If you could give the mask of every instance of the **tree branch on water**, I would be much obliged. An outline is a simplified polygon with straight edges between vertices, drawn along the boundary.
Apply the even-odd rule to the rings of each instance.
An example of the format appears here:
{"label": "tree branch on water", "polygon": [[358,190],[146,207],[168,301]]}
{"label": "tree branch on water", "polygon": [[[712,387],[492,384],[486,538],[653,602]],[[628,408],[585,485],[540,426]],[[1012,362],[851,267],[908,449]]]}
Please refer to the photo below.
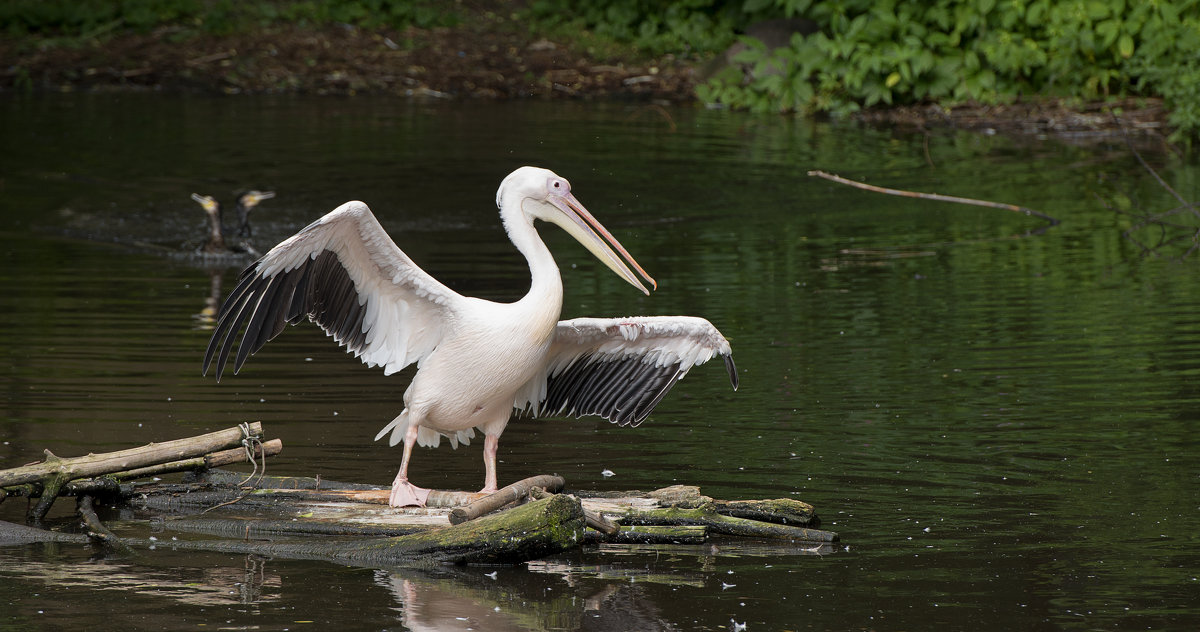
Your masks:
{"label": "tree branch on water", "polygon": [[[106,491],[112,492],[118,481],[179,471],[203,469],[245,460],[252,456],[265,456],[278,453],[283,445],[277,440],[261,443],[262,423],[256,422],[238,427],[197,436],[113,452],[63,459],[46,450],[46,459],[42,462],[0,471],[0,492],[4,495],[23,495],[40,499],[29,511],[28,519],[35,524],[43,519],[58,496],[66,494],[93,494]],[[79,481],[110,476],[114,482]],[[118,484],[114,491],[121,491]]]}
{"label": "tree branch on water", "polygon": [[930,200],[963,204],[1006,210],[1040,218],[1046,221],[1048,225],[1036,231],[1031,231],[1031,234],[1039,233],[1060,223],[1057,219],[1047,214],[1025,207],[1009,204],[956,196],[918,192],[881,187],[852,180],[833,174],[818,170],[808,172],[809,176],[818,177],[864,190],[891,195]]}
{"label": "tree branch on water", "polygon": [[93,543],[110,547],[131,555],[134,551],[124,543],[103,524],[96,513],[94,506],[94,498],[90,495],[83,495],[78,498],[77,507],[78,512],[88,536]]}
{"label": "tree branch on water", "polygon": [[[1142,255],[1165,256],[1161,251],[1182,242],[1190,242],[1186,250],[1178,257],[1179,262],[1186,259],[1200,248],[1200,226],[1184,224],[1169,219],[1190,210],[1193,217],[1200,218],[1200,206],[1186,199],[1166,182],[1138,151],[1121,119],[1109,108],[1109,113],[1120,130],[1127,147],[1143,169],[1151,175],[1161,188],[1178,201],[1179,205],[1166,211],[1156,213],[1130,212],[1117,208],[1096,194],[1096,196],[1104,207],[1114,212],[1138,218],[1139,219],[1123,232],[1123,236],[1142,250]],[[1151,246],[1134,236],[1136,232],[1152,226],[1159,228],[1158,242]],[[1175,234],[1170,234],[1168,230],[1174,230]]]}
{"label": "tree branch on water", "polygon": [[1147,162],[1138,151],[1134,145],[1124,124],[1110,107],[1109,113],[1113,118],[1121,132],[1124,140],[1127,146],[1142,167],[1151,174],[1161,187],[1178,200],[1182,206],[1182,209],[1177,209],[1172,211],[1183,210],[1190,210],[1200,218],[1200,212],[1194,203],[1188,201],[1164,181],[1161,177]]}

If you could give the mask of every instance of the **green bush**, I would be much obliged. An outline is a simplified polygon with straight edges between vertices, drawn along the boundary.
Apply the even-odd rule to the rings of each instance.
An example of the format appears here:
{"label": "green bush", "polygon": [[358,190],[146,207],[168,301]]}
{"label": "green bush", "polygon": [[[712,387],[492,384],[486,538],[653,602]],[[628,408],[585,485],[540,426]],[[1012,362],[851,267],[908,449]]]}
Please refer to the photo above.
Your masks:
{"label": "green bush", "polygon": [[729,44],[733,30],[763,18],[800,17],[815,21],[820,31],[809,36],[794,35],[789,45],[769,52],[758,40],[746,39],[747,48],[736,59],[752,71],[728,68],[697,89],[701,100],[754,110],[845,113],[869,106],[931,102],[942,104],[1012,102],[1023,95],[1086,100],[1129,95],[1162,96],[1170,112],[1170,121],[1184,137],[1200,134],[1200,0],[798,0],[678,0],[658,3],[647,0],[601,0],[580,8],[565,0],[538,0],[531,5],[531,16],[542,21],[569,20],[600,35],[631,43],[651,53],[716,51]]}
{"label": "green bush", "polygon": [[1173,125],[1189,137],[1200,130],[1200,11],[1195,0],[1162,0],[1155,2],[1128,0],[937,0],[923,3],[865,0],[775,0],[748,4],[768,4],[781,13],[806,16],[821,26],[820,32],[808,37],[795,36],[788,46],[770,52],[760,45],[743,52],[738,60],[754,69],[748,82],[739,72],[726,72],[699,89],[702,99],[752,109],[842,113],[879,104],[1010,102],[1023,95],[1091,100],[1120,95],[1163,96]]}
{"label": "green bush", "polygon": [[572,2],[568,0],[534,0],[526,12],[530,21],[542,27],[566,27],[573,30],[587,29],[592,36],[633,45],[643,54],[658,55],[669,53],[688,55],[704,54],[723,49],[733,43],[736,37],[735,30],[745,13],[737,4],[715,0],[676,0],[668,2],[649,0],[609,0],[593,2]]}

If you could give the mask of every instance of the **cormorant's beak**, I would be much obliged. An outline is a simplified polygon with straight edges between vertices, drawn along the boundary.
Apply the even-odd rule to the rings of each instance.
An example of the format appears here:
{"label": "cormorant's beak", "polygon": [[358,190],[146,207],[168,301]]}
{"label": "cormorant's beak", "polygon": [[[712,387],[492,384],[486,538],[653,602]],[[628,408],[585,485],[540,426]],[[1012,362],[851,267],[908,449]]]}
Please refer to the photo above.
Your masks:
{"label": "cormorant's beak", "polygon": [[190,198],[202,205],[206,212],[213,212],[219,209],[219,205],[215,199],[209,196],[201,195],[196,193],[192,193]]}
{"label": "cormorant's beak", "polygon": [[261,201],[275,197],[275,192],[271,191],[260,191],[254,190],[248,192],[242,196],[241,201],[246,208],[251,208],[259,204]]}

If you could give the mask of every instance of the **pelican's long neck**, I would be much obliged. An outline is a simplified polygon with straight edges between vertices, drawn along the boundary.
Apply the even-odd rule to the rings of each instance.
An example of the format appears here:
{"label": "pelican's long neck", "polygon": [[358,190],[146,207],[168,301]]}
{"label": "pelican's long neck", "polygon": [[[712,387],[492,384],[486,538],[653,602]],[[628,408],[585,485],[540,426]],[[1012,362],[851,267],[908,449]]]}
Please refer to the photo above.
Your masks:
{"label": "pelican's long neck", "polygon": [[[562,283],[558,267],[552,255],[534,227],[530,218],[519,210],[520,199],[504,200],[506,212],[502,213],[505,227],[511,241],[527,260],[532,278],[530,290],[519,302],[549,320],[551,327],[556,323],[561,312],[563,293]],[[516,206],[508,209],[509,203]]]}

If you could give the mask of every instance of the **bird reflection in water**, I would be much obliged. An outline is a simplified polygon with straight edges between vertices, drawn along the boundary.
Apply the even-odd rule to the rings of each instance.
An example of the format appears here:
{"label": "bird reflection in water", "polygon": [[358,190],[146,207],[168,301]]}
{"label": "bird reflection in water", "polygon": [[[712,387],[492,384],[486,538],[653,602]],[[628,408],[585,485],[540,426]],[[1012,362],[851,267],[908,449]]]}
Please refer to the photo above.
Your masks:
{"label": "bird reflection in water", "polygon": [[390,591],[402,608],[401,623],[414,632],[450,632],[475,630],[493,632],[527,632],[547,630],[563,630],[601,632],[669,632],[683,629],[666,619],[642,586],[625,583],[602,583],[584,592],[560,583],[552,586],[513,584],[508,582],[472,581],[464,577],[440,578],[402,577],[393,572],[378,571],[376,581]]}

